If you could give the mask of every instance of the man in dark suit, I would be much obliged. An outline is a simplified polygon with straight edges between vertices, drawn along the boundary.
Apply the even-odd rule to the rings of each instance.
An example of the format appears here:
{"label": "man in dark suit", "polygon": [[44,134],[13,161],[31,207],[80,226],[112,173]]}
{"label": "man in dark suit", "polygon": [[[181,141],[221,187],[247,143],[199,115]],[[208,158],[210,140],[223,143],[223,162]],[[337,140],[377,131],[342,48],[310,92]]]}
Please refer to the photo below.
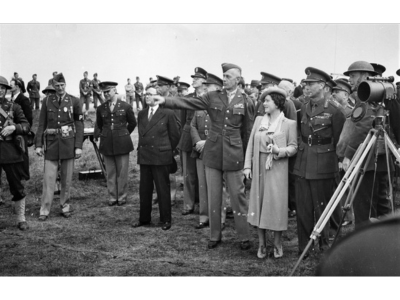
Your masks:
{"label": "man in dark suit", "polygon": [[[151,224],[152,199],[152,195],[155,183],[160,213],[160,222],[163,231],[171,228],[171,199],[169,174],[173,156],[173,151],[176,147],[179,141],[179,130],[173,110],[160,107],[147,100],[149,96],[153,96],[157,95],[156,89],[149,86],[146,90],[146,101],[149,106],[142,110],[138,114],[138,137],[139,135],[137,162],[140,166],[140,185],[139,189],[140,201],[140,212],[139,221],[132,225],[134,228]],[[158,85],[170,85],[172,80],[158,76]]]}
{"label": "man in dark suit", "polygon": [[34,78],[32,80],[28,82],[27,89],[30,98],[31,104],[32,109],[33,109],[34,105],[36,110],[39,110],[40,92],[40,83],[41,82],[37,81],[37,74],[33,74],[32,78]]}

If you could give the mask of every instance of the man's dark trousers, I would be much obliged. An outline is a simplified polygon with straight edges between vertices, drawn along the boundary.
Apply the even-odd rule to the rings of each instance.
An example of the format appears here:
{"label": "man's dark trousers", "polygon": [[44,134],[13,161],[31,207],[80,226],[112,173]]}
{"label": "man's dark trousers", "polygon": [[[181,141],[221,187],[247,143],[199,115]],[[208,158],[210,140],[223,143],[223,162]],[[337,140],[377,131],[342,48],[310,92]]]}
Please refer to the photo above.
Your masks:
{"label": "man's dark trousers", "polygon": [[154,183],[156,187],[160,214],[160,223],[171,222],[171,196],[170,192],[169,165],[146,165],[140,164],[140,186],[139,190],[140,196],[140,216],[139,221],[143,223],[148,223],[151,221],[152,201]]}

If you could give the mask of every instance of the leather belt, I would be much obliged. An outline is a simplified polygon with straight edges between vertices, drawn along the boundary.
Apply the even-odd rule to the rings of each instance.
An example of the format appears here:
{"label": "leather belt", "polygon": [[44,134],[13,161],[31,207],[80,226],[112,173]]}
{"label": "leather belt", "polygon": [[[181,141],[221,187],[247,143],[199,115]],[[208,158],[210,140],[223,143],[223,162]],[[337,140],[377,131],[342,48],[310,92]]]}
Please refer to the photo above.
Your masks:
{"label": "leather belt", "polygon": [[310,135],[307,137],[302,136],[302,141],[310,146],[318,145],[322,145],[331,144],[332,142],[332,138],[321,138],[313,137]]}

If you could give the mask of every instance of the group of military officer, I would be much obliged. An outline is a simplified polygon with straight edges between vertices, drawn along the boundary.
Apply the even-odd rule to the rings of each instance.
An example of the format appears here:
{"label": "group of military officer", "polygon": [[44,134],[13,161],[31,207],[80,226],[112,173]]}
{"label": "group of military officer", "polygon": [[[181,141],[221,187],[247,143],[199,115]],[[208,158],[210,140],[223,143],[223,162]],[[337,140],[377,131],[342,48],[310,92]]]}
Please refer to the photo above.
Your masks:
{"label": "group of military officer", "polygon": [[[250,249],[250,238],[247,220],[247,204],[242,170],[245,150],[255,117],[264,114],[261,93],[271,87],[283,88],[288,95],[283,112],[287,118],[297,120],[299,137],[298,154],[290,163],[289,208],[297,213],[297,228],[300,254],[306,246],[315,221],[319,219],[335,189],[340,169],[346,171],[355,152],[374,124],[372,116],[376,108],[374,103],[362,103],[356,93],[359,84],[370,76],[382,74],[382,66],[358,60],[343,73],[350,78],[334,80],[324,71],[311,67],[305,70],[307,76],[303,81],[302,96],[295,98],[293,81],[261,71],[261,81],[253,80],[249,88],[245,89],[241,67],[228,63],[222,64],[223,79],[197,66],[193,76],[194,93],[187,94],[189,84],[159,76],[146,87],[145,108],[139,113],[137,122],[130,104],[117,99],[116,82],[106,81],[98,84],[106,100],[96,111],[97,130],[94,138],[100,138],[100,150],[106,162],[109,206],[126,204],[129,152],[134,149],[130,135],[138,124],[139,137],[137,162],[140,166],[140,217],[133,227],[147,226],[151,224],[152,193],[155,185],[160,209],[160,221],[163,231],[171,228],[171,213],[170,174],[176,172],[175,149],[180,149],[183,165],[184,187],[184,202],[182,215],[193,214],[195,200],[199,197],[200,217],[198,229],[210,226],[210,237],[208,248],[216,248],[221,242],[225,208],[223,193],[224,186],[229,196],[233,212],[236,230],[239,236],[241,250]],[[61,194],[60,198],[61,214],[65,217],[72,215],[69,202],[74,160],[82,155],[83,129],[82,101],[65,92],[66,82],[62,72],[53,77],[54,92],[49,86],[48,95],[43,101],[36,138],[36,154],[45,156],[42,204],[39,220],[44,221],[48,218],[53,197],[57,169],[61,166]],[[25,199],[17,165],[22,159],[15,144],[10,143],[10,136],[29,132],[29,125],[18,105],[11,106],[14,112],[13,123],[4,124],[10,104],[5,98],[5,93],[9,87],[5,79],[0,78],[1,120],[0,163],[6,173],[17,209],[18,225],[22,230],[27,228],[23,212]],[[370,218],[389,214],[391,207],[388,198],[388,172],[393,172],[393,166],[387,171],[385,153],[379,153],[376,166],[369,166],[354,204],[355,223],[357,227],[368,222]],[[398,99],[384,102],[385,109],[389,111],[388,130],[397,148],[400,135],[400,104]],[[321,252],[329,247],[330,226],[336,229],[339,225],[341,210],[337,209],[321,234],[319,244]],[[362,106],[366,113],[361,117],[355,118],[352,113],[353,109]],[[84,81],[80,92],[86,92]]]}

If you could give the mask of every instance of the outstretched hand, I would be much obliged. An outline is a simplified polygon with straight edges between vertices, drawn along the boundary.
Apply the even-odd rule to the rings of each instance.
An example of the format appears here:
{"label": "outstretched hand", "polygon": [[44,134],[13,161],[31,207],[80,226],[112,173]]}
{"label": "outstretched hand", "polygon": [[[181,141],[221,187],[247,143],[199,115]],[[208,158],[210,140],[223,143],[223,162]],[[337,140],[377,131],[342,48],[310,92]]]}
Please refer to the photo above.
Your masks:
{"label": "outstretched hand", "polygon": [[159,104],[160,105],[165,103],[165,98],[159,95],[155,95],[147,98],[152,102],[150,103],[153,103],[155,105]]}

